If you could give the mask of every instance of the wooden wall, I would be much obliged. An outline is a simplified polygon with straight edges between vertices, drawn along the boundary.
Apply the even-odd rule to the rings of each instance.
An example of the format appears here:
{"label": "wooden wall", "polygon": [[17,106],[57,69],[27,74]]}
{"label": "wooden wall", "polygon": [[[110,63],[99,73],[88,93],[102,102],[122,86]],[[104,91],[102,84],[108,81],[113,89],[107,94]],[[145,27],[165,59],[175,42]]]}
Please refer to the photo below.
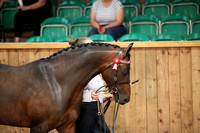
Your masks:
{"label": "wooden wall", "polygon": [[[121,105],[119,111],[115,128],[115,133],[200,133],[200,41],[192,42],[183,42],[135,42],[134,47],[131,52],[131,81],[138,79],[141,80],[136,84],[132,85],[131,91],[131,101],[125,105]],[[40,58],[49,56],[51,54],[63,48],[69,46],[63,43],[55,44],[16,44],[10,43],[12,44],[0,44],[0,63],[12,65],[21,65]],[[0,126],[0,133],[28,133],[29,129],[5,126]],[[112,126],[114,103],[112,103],[106,114],[106,121],[111,129]],[[128,43],[116,43],[122,47],[127,47]],[[57,133],[55,130],[50,133]]]}

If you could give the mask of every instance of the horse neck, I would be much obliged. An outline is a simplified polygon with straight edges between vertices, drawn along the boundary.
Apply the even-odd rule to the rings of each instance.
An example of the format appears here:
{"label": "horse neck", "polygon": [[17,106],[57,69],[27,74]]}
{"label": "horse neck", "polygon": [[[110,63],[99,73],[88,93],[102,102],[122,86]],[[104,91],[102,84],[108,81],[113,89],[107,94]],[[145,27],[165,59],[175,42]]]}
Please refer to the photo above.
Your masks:
{"label": "horse neck", "polygon": [[89,56],[84,57],[84,59],[82,55],[78,57],[77,58],[79,64],[78,65],[78,71],[80,74],[81,76],[82,74],[84,79],[88,79],[89,77],[89,80],[96,75],[100,73],[113,62],[114,59],[117,55],[119,51],[119,49],[117,50],[110,50],[104,51],[106,50],[100,51],[93,51],[87,54]]}
{"label": "horse neck", "polygon": [[[78,88],[83,89],[92,78],[96,75],[100,73],[108,66],[113,62],[113,60],[118,54],[120,50],[119,48],[108,49],[96,50],[95,49],[91,50],[75,51],[67,53],[66,57],[65,55],[61,56],[62,59],[56,59],[58,60],[54,62],[55,70],[59,72],[60,73],[56,75],[57,79],[62,79],[66,81],[66,85],[64,85],[74,89]],[[68,83],[71,82],[76,82],[78,83],[70,84]],[[58,61],[60,60],[65,60],[63,61]],[[65,68],[64,69],[62,68],[61,67],[61,66]]]}

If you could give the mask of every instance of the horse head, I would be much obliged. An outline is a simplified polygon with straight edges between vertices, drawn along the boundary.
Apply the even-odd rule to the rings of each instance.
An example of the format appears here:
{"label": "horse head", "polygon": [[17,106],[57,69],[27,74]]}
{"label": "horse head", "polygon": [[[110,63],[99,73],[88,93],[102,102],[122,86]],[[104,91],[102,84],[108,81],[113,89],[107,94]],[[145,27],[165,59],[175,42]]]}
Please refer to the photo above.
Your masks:
{"label": "horse head", "polygon": [[111,65],[106,69],[102,72],[103,79],[105,80],[111,92],[114,96],[114,100],[120,104],[124,104],[130,101],[130,92],[131,94],[130,85],[130,51],[132,47],[133,44],[130,44],[128,48],[126,50],[122,49],[120,51],[118,55],[118,57],[116,57]]}

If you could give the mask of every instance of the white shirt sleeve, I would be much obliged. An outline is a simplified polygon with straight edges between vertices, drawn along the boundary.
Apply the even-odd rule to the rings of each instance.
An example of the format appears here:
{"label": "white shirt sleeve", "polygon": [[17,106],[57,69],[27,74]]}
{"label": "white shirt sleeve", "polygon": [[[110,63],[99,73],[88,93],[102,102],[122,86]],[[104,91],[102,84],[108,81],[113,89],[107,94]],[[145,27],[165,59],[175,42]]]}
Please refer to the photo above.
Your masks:
{"label": "white shirt sleeve", "polygon": [[[81,101],[86,102],[97,101],[93,99],[92,100],[91,94],[93,91],[97,91],[100,87],[104,86],[104,82],[103,81],[100,76],[100,75],[95,76],[89,83],[88,83],[83,92],[83,100]],[[105,96],[104,92],[101,91],[106,89],[104,88],[106,87],[103,87],[99,93],[99,100],[102,104]]]}
{"label": "white shirt sleeve", "polygon": [[92,7],[93,8],[91,9],[96,11],[98,7],[99,3],[99,0],[97,0],[93,3]]}

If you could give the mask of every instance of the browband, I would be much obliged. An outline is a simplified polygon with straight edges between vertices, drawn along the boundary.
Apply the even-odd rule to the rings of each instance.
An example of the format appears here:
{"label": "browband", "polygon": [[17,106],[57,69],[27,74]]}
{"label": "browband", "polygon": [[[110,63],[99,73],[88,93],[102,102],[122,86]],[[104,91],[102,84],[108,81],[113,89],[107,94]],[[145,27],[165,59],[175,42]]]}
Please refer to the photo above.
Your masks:
{"label": "browband", "polygon": [[126,61],[127,60],[121,60],[120,57],[123,51],[123,49],[121,49],[118,54],[118,55],[119,56],[114,58],[114,63],[112,69],[117,70],[118,68],[119,63],[126,64],[130,64],[130,60]]}

